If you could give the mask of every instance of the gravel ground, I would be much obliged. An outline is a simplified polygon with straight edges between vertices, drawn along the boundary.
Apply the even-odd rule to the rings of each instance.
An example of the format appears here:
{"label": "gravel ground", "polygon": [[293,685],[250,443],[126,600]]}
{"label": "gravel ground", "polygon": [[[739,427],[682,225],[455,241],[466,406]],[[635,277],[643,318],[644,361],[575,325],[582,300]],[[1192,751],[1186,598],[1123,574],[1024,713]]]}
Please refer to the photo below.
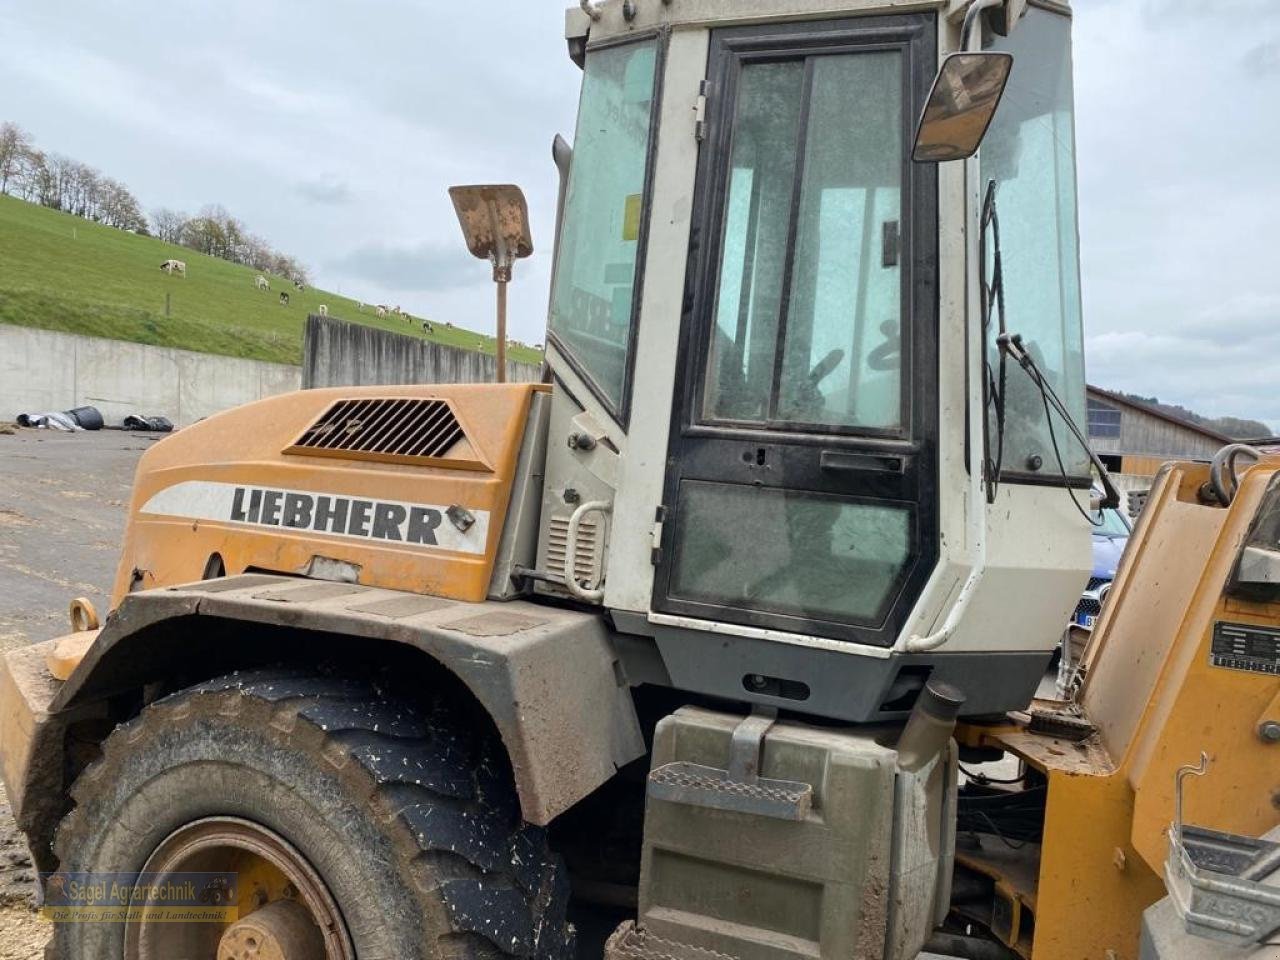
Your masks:
{"label": "gravel ground", "polygon": [[[157,438],[111,431],[71,434],[26,430],[7,433],[0,429],[0,652],[68,633],[67,608],[71,599],[87,596],[104,615],[120,549],[130,490],[138,458]],[[5,799],[0,790],[0,960],[41,960],[49,928],[33,913],[34,871]]]}
{"label": "gravel ground", "polygon": [[14,904],[0,908],[0,960],[43,960],[45,947],[49,937],[48,925],[42,922],[28,905]]}

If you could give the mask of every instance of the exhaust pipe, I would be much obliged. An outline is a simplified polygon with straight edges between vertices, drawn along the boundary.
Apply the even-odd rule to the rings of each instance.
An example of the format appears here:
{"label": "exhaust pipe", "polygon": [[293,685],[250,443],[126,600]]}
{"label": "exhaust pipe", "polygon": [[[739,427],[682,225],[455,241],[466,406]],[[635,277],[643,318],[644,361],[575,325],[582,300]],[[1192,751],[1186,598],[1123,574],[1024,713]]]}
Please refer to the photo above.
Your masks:
{"label": "exhaust pipe", "polygon": [[965,695],[955,687],[939,681],[930,681],[917,699],[897,747],[900,770],[912,773],[918,772],[939,756],[953,736],[960,711],[965,701]]}

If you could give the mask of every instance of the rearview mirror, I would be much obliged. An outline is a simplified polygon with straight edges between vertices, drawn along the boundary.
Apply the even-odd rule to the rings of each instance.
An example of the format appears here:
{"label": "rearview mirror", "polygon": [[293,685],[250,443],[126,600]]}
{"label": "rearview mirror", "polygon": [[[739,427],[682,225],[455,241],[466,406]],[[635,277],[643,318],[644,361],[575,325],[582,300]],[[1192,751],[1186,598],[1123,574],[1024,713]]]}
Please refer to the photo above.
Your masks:
{"label": "rearview mirror", "polygon": [[977,152],[985,136],[1004,93],[1013,65],[1013,56],[1007,53],[955,53],[946,58],[936,78],[919,124],[913,156],[916,162],[939,162],[967,159]]}

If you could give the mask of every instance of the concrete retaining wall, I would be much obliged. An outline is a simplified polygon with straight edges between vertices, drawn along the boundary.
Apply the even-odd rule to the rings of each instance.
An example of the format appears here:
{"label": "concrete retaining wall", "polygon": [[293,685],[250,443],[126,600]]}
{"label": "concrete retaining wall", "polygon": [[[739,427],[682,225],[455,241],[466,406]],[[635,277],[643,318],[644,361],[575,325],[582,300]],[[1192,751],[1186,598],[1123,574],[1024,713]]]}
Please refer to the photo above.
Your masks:
{"label": "concrete retaining wall", "polygon": [[297,367],[0,324],[0,420],[13,420],[18,413],[60,411],[79,406],[93,406],[101,410],[108,424],[118,424],[126,414],[165,416],[181,427],[223,410],[272,395],[300,389],[302,368]]}
{"label": "concrete retaining wall", "polygon": [[[330,318],[314,316],[308,318],[305,334],[302,382],[305,388],[352,386],[494,382],[497,360],[492,356]],[[536,382],[541,380],[541,366],[508,361],[508,379],[513,382]]]}

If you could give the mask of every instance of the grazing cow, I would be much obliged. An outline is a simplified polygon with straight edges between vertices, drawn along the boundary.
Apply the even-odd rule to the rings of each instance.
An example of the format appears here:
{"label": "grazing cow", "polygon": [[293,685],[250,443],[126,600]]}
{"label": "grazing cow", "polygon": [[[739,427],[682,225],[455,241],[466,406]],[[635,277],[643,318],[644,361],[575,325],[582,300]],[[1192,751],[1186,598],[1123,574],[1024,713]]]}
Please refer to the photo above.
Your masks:
{"label": "grazing cow", "polygon": [[393,308],[391,312],[400,317],[403,313],[401,307],[398,305]]}
{"label": "grazing cow", "polygon": [[258,275],[255,279],[256,288],[260,291],[270,291],[270,285],[268,279],[261,275]]}
{"label": "grazing cow", "polygon": [[186,262],[174,259],[166,260],[161,266],[160,269],[170,275],[178,274],[186,278],[187,267]]}
{"label": "grazing cow", "polygon": [[425,333],[433,333],[434,331],[433,325],[427,320],[422,320],[422,328]]}
{"label": "grazing cow", "polygon": [[376,316],[379,318],[386,318],[388,314],[388,311],[386,307],[382,305],[378,305],[376,309]]}
{"label": "grazing cow", "polygon": [[279,301],[280,305],[288,307],[290,302],[290,297],[287,292],[281,291],[279,295]]}
{"label": "grazing cow", "polygon": [[357,302],[357,308],[358,312],[362,313],[365,308],[366,304],[363,302]]}
{"label": "grazing cow", "polygon": [[323,304],[318,306],[318,311],[319,315],[323,317],[328,317],[328,306]]}
{"label": "grazing cow", "polygon": [[295,280],[294,283],[295,289],[300,292],[302,292],[305,290],[305,286],[300,280]]}

